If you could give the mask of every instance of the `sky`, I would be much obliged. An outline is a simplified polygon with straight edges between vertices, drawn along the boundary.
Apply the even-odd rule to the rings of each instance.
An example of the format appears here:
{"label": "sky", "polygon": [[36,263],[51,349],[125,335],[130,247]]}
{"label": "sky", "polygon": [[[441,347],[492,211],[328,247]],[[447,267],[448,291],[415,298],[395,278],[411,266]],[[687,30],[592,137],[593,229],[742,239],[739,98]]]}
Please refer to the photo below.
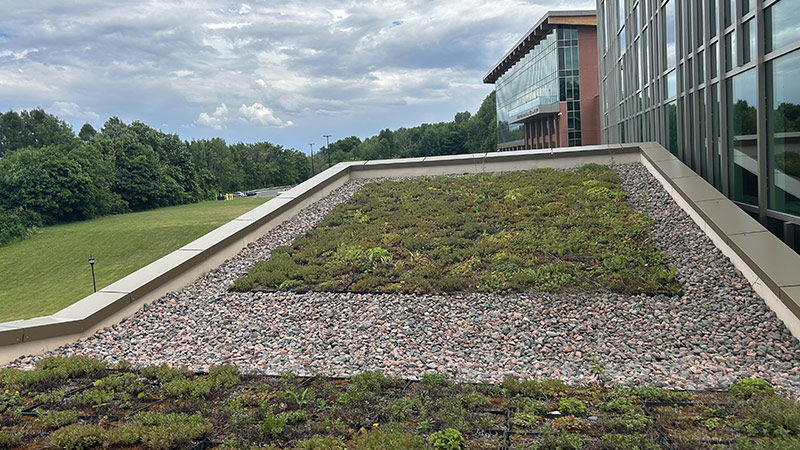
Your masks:
{"label": "sky", "polygon": [[595,1],[437,0],[229,2],[206,0],[99,1],[95,0],[0,0],[0,111],[40,108],[70,123],[77,132],[86,121],[99,130],[111,115],[129,123],[137,120],[186,140],[222,137],[229,143],[267,141],[308,153],[313,142],[315,151],[325,144],[324,134],[332,135],[331,142],[349,136],[370,137],[383,130],[451,120],[460,110],[475,113],[494,85],[483,85],[482,78],[549,9],[595,9]]}

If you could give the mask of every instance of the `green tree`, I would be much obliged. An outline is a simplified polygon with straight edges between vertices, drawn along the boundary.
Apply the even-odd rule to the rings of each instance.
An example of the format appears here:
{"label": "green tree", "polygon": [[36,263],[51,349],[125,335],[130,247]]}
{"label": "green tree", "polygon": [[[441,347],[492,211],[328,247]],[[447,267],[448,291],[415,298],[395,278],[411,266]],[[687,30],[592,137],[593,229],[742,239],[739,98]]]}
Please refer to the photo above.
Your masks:
{"label": "green tree", "polygon": [[34,212],[42,216],[46,223],[52,223],[84,219],[92,216],[91,201],[94,197],[92,180],[79,164],[55,147],[48,146],[40,148],[23,148],[10,153],[0,160],[0,192],[13,193],[0,198],[4,210],[12,210],[20,208]]}
{"label": "green tree", "polygon": [[92,125],[87,122],[81,128],[77,136],[84,142],[88,141],[97,134],[97,132]]}

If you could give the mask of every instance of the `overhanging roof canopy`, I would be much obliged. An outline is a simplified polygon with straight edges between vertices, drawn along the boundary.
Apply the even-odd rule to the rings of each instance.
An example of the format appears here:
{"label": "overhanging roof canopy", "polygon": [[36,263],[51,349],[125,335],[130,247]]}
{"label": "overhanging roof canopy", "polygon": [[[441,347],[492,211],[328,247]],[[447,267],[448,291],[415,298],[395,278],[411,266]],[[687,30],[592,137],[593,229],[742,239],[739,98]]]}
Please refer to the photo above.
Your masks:
{"label": "overhanging roof canopy", "polygon": [[483,79],[483,83],[492,84],[516,63],[532,48],[557,25],[570,25],[597,26],[596,10],[581,10],[579,11],[550,11],[520,39],[517,43],[492,69]]}

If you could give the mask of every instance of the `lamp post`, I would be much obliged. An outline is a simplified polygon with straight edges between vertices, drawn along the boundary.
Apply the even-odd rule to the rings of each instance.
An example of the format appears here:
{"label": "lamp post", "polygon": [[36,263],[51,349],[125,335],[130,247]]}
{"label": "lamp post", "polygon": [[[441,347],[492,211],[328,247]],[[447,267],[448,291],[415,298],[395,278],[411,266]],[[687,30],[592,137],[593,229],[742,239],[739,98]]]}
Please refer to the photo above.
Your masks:
{"label": "lamp post", "polygon": [[309,144],[309,145],[311,149],[311,157],[312,173],[312,177],[314,174],[314,157],[313,148],[314,144],[312,143]]}
{"label": "lamp post", "polygon": [[322,136],[326,138],[326,149],[328,156],[328,165],[330,168],[331,164],[331,156],[329,146],[329,138],[333,135],[324,135]]}
{"label": "lamp post", "polygon": [[96,287],[95,275],[94,268],[95,259],[92,257],[90,257],[89,260],[88,260],[91,267],[92,275],[93,286],[94,292],[97,292]]}

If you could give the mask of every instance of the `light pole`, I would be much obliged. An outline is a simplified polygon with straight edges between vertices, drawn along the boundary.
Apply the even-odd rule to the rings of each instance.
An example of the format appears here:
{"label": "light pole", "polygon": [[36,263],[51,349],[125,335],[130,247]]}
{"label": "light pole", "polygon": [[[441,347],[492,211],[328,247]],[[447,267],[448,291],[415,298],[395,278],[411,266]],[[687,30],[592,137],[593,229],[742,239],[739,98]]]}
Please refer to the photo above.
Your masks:
{"label": "light pole", "polygon": [[314,174],[314,157],[313,148],[314,144],[312,143],[309,144],[309,145],[311,149],[311,157],[312,173],[312,177]]}
{"label": "light pole", "polygon": [[95,275],[94,268],[95,259],[94,258],[90,256],[89,260],[88,260],[91,267],[92,274],[92,278],[94,291],[95,293],[97,292],[96,287]]}
{"label": "light pole", "polygon": [[324,135],[322,136],[326,138],[326,149],[328,156],[328,165],[330,169],[331,163],[331,158],[329,146],[329,138],[333,135]]}

